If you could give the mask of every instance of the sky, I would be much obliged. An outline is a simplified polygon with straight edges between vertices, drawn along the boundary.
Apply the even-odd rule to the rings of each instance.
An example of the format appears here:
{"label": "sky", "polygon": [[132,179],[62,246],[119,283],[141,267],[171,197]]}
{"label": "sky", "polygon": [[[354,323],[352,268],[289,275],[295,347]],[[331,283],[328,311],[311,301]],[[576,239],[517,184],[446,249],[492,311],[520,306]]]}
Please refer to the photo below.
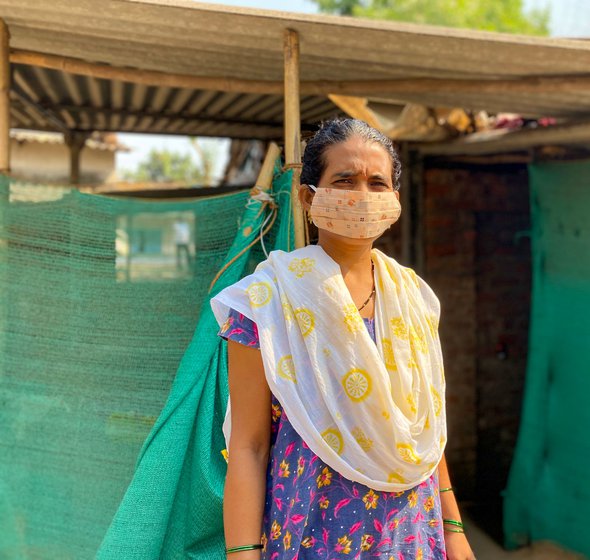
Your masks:
{"label": "sky", "polygon": [[[590,37],[590,0],[524,0],[525,10],[549,6],[551,10],[550,35],[560,37]],[[166,149],[184,154],[191,154],[197,162],[198,158],[186,137],[157,136],[152,135],[126,134],[122,133],[118,135],[120,141],[131,149],[130,153],[117,153],[117,171],[136,169],[140,161],[144,160],[152,149]],[[216,0],[217,4],[308,13],[317,13],[317,6],[309,0],[291,0],[287,1],[269,0]],[[229,140],[210,141],[217,147],[217,153],[215,175],[220,178],[226,162],[229,145]]]}

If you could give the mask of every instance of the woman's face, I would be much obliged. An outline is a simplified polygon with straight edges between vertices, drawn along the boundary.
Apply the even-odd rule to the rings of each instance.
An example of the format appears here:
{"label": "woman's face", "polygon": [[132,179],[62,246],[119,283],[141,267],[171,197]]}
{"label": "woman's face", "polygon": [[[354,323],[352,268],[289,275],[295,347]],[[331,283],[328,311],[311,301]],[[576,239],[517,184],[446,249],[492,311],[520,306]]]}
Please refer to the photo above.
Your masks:
{"label": "woman's face", "polygon": [[[379,143],[367,141],[356,135],[347,140],[332,146],[325,151],[324,155],[326,166],[316,187],[376,192],[393,191],[392,168],[392,163],[390,155]],[[372,239],[348,239],[327,230],[320,229],[320,237],[325,236],[351,244],[365,244]],[[313,197],[312,191],[307,188],[302,188],[299,193],[300,199],[304,210],[309,211]],[[394,191],[396,196],[399,201],[399,191]]]}
{"label": "woman's face", "polygon": [[392,162],[389,154],[379,143],[367,141],[359,137],[355,136],[341,143],[334,145],[327,149],[324,155],[326,166],[317,187],[324,187],[340,188],[348,190],[369,191],[375,192],[393,190],[392,175]]}

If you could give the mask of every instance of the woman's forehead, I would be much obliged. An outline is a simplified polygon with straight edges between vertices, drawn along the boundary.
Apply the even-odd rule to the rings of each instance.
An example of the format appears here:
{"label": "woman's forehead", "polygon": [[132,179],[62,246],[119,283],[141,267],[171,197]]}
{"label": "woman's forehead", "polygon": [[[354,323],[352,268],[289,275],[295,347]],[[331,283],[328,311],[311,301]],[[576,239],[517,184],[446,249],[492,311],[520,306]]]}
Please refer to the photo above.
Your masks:
{"label": "woman's forehead", "polygon": [[376,173],[387,175],[391,175],[391,158],[389,154],[382,145],[376,142],[367,141],[358,137],[353,137],[345,141],[331,146],[324,152],[325,173],[344,174],[352,175],[361,173],[372,175]]}

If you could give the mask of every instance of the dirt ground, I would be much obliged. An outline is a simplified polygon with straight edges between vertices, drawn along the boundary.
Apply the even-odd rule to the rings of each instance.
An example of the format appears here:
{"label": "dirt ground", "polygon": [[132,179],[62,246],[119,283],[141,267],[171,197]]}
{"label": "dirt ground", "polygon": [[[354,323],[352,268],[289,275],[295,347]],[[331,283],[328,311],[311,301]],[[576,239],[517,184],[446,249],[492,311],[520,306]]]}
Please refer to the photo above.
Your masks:
{"label": "dirt ground", "polygon": [[551,542],[539,542],[535,543],[531,546],[515,551],[506,551],[474,523],[470,519],[463,516],[469,541],[474,552],[477,560],[588,560],[584,555],[568,552]]}

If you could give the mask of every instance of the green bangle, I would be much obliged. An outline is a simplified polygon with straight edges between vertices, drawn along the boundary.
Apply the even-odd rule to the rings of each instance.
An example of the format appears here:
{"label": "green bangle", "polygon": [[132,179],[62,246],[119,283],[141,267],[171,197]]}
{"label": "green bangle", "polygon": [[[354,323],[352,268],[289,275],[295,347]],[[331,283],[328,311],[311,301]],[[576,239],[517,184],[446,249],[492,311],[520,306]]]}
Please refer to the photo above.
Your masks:
{"label": "green bangle", "polygon": [[449,488],[445,488],[439,489],[439,493],[451,491],[454,492],[454,488],[452,487],[447,487]]}
{"label": "green bangle", "polygon": [[444,530],[448,532],[450,532],[463,534],[466,532],[462,529],[454,529],[446,528],[445,526]]}
{"label": "green bangle", "polygon": [[263,545],[261,544],[253,544],[251,545],[244,545],[235,547],[227,548],[226,550],[226,554],[229,554],[244,551],[263,549]]}
{"label": "green bangle", "polygon": [[464,529],[464,527],[463,523],[455,520],[449,519],[443,519],[443,523],[452,525],[462,528],[460,529]]}

